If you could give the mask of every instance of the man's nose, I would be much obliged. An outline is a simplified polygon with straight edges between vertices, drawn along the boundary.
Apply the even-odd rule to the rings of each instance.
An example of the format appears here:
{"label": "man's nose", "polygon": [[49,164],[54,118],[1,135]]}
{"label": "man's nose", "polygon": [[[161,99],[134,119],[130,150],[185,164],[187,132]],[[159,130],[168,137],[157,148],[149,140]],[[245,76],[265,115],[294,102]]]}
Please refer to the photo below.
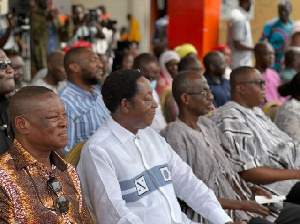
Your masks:
{"label": "man's nose", "polygon": [[68,127],[69,125],[67,118],[65,115],[61,115],[63,116],[60,116],[60,120],[59,125],[63,127]]}
{"label": "man's nose", "polygon": [[153,97],[152,106],[152,107],[157,108],[158,106],[158,104],[154,98]]}

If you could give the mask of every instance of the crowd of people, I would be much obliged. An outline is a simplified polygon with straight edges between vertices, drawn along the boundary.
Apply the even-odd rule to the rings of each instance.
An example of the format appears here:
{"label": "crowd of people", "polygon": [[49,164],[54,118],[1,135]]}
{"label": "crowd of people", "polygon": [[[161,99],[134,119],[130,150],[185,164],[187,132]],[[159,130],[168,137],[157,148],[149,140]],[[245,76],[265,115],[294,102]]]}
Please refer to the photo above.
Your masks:
{"label": "crowd of people", "polygon": [[[131,14],[127,16],[129,27],[119,36],[116,26],[104,6],[100,6],[86,14],[83,5],[74,5],[73,16],[62,24],[56,9],[48,10],[47,0],[38,0],[33,6],[31,22],[37,72],[31,83],[24,82],[24,61],[15,49],[2,49],[9,34],[5,34],[0,51],[0,223],[158,223],[271,224],[300,224],[300,127],[300,59],[297,35],[298,23],[291,20],[292,5],[289,0],[280,0],[278,4],[278,17],[266,23],[259,42],[253,43],[248,16],[252,0],[239,0],[239,7],[233,10],[228,25],[228,45],[218,45],[199,59],[197,50],[192,44],[184,43],[171,50],[156,37],[153,52],[139,53],[138,49],[141,39],[137,22]],[[72,152],[78,144],[84,144],[80,152],[80,158],[75,167],[64,160]],[[276,102],[280,106],[273,121],[262,110],[268,102]],[[280,202],[264,205],[255,200],[256,195],[271,201],[276,196],[286,196]],[[60,41],[70,42],[62,52]],[[9,32],[14,25],[10,19]],[[255,63],[251,62],[253,53]]]}

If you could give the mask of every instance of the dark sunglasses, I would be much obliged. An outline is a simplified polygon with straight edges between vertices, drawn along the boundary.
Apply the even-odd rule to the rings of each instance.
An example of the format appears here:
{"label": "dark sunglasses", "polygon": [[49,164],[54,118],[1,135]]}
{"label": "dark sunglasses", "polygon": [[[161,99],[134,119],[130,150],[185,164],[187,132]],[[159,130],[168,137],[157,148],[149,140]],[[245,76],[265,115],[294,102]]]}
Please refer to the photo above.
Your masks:
{"label": "dark sunglasses", "polygon": [[[47,180],[47,184],[52,191],[54,192],[58,199],[57,202],[57,207],[61,213],[67,213],[69,210],[69,202],[65,195],[58,196],[60,195],[58,195],[61,191],[62,193],[62,188],[61,184],[58,179],[55,178],[55,177],[51,177]],[[44,205],[41,199],[36,185],[28,169],[26,167],[25,170],[29,177],[33,185],[38,198],[41,204],[46,208],[52,211],[56,211],[56,209],[50,208]]]}
{"label": "dark sunglasses", "polygon": [[11,67],[11,61],[9,60],[5,61],[0,61],[0,69],[7,69],[7,66],[10,65]]}
{"label": "dark sunglasses", "polygon": [[256,84],[260,86],[261,87],[265,86],[265,80],[252,80],[248,81],[244,81],[237,84]]}
{"label": "dark sunglasses", "polygon": [[58,195],[61,191],[62,193],[62,188],[61,184],[58,179],[54,178],[56,177],[51,177],[47,182],[48,185],[53,192],[54,192],[58,199],[57,204],[57,206],[61,213],[67,213],[69,209],[69,202],[65,195],[58,196],[60,195]]}

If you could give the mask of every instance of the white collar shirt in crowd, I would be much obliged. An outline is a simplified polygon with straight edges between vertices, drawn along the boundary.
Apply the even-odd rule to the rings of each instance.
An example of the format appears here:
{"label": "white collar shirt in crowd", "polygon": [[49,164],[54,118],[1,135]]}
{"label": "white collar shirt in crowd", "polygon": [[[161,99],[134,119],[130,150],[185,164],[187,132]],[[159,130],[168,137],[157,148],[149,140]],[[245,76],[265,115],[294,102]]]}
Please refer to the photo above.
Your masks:
{"label": "white collar shirt in crowd", "polygon": [[150,127],[154,129],[158,133],[167,126],[166,122],[162,109],[160,102],[159,96],[156,90],[153,90],[153,97],[156,102],[157,102],[158,106],[155,110],[155,116],[152,123]]}
{"label": "white collar shirt in crowd", "polygon": [[52,90],[53,90],[57,95],[59,91],[66,86],[67,82],[65,81],[67,80],[61,81],[60,80],[56,86],[48,84],[42,77],[41,79],[37,79],[36,81],[31,84],[34,86],[43,86],[48,88]]}
{"label": "white collar shirt in crowd", "polygon": [[[252,109],[248,109],[233,101],[229,101],[223,106],[217,109],[210,118],[216,125],[235,148],[241,159],[245,163],[244,170],[248,170],[257,167],[265,166],[280,169],[299,169],[300,159],[300,145],[285,133],[278,128],[262,111],[259,107],[255,107]],[[261,186],[274,194],[283,195],[287,195],[291,188],[299,180],[288,180],[284,181],[279,181]]]}
{"label": "white collar shirt in crowd", "polygon": [[77,168],[81,181],[86,200],[96,218],[97,222],[102,224],[121,223],[140,223],[151,224],[158,223],[171,224],[180,223],[182,224],[195,223],[187,219],[186,215],[182,213],[178,202],[176,196],[185,201],[196,211],[215,224],[223,224],[231,220],[222,209],[213,192],[201,181],[196,178],[188,165],[181,160],[179,156],[175,153],[162,137],[151,128],[141,129],[136,136],[121,126],[110,117],[87,142],[83,148],[81,153],[81,157]]}

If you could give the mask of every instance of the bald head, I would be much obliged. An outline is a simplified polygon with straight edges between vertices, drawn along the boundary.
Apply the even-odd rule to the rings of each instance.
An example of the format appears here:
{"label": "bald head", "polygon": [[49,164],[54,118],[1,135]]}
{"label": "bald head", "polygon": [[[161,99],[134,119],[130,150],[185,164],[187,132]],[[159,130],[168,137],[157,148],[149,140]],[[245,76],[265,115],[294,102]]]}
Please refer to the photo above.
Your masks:
{"label": "bald head", "polygon": [[260,42],[255,45],[254,50],[256,63],[255,67],[262,72],[265,72],[266,69],[270,67],[274,64],[275,56],[275,52],[271,44],[266,42]]}
{"label": "bald head", "polygon": [[193,80],[196,79],[202,79],[204,78],[202,74],[194,71],[182,71],[184,72],[180,72],[174,79],[172,83],[172,93],[176,102],[179,107],[181,106],[181,96],[184,92],[185,93],[193,91]]}
{"label": "bald head", "polygon": [[47,62],[48,73],[46,78],[48,83],[51,84],[57,85],[58,83],[59,82],[64,80],[68,78],[67,77],[64,66],[64,56],[65,56],[64,52],[60,51],[53,51],[49,56]]}
{"label": "bald head", "polygon": [[144,72],[144,70],[146,66],[147,65],[152,62],[157,63],[158,63],[157,59],[152,55],[148,53],[143,53],[141,54],[134,59],[134,61],[132,69],[139,69],[143,74]]}
{"label": "bald head", "polygon": [[223,56],[223,54],[221,52],[217,51],[211,51],[205,55],[203,59],[203,63],[204,65],[206,70],[209,70],[210,65],[216,62],[217,59]]}
{"label": "bald head", "polygon": [[254,50],[255,55],[259,55],[263,53],[265,50],[265,49],[269,48],[273,48],[271,44],[267,42],[259,42],[255,45]]}
{"label": "bald head", "polygon": [[197,57],[188,55],[189,56],[185,56],[187,57],[182,58],[178,65],[178,70],[179,72],[186,71],[195,71],[201,73],[202,71],[202,65],[198,58]]}
{"label": "bald head", "polygon": [[73,47],[75,48],[71,48],[65,55],[64,60],[64,66],[68,76],[71,72],[69,65],[70,67],[70,64],[75,63],[79,63],[80,61],[82,52],[87,51],[91,50],[90,49],[85,47]]}
{"label": "bald head", "polygon": [[51,52],[51,53],[48,57],[47,62],[48,66],[49,64],[54,65],[60,63],[58,64],[63,64],[65,53],[61,51],[55,51]]}
{"label": "bald head", "polygon": [[40,109],[37,103],[37,101],[43,100],[46,97],[53,95],[57,96],[53,91],[45,87],[41,86],[27,86],[22,88],[13,95],[10,101],[9,108],[9,112],[12,123],[14,124],[15,118],[19,116],[22,116],[28,118],[29,120],[31,116],[35,116],[35,113]]}
{"label": "bald head", "polygon": [[292,11],[292,4],[290,0],[280,0],[278,4],[278,16],[281,21],[285,23],[287,23],[289,21],[289,17]]}
{"label": "bald head", "polygon": [[226,66],[224,54],[218,51],[211,51],[204,56],[203,61],[206,71],[207,75],[211,77],[221,77],[224,75]]}
{"label": "bald head", "polygon": [[285,53],[285,66],[291,68],[292,68],[298,71],[300,66],[299,60],[300,58],[300,47],[289,47]]}
{"label": "bald head", "polygon": [[244,81],[247,80],[248,74],[250,72],[257,69],[253,68],[255,67],[246,66],[242,66],[232,70],[232,71],[230,75],[231,95],[232,94],[234,93],[235,86]]}

